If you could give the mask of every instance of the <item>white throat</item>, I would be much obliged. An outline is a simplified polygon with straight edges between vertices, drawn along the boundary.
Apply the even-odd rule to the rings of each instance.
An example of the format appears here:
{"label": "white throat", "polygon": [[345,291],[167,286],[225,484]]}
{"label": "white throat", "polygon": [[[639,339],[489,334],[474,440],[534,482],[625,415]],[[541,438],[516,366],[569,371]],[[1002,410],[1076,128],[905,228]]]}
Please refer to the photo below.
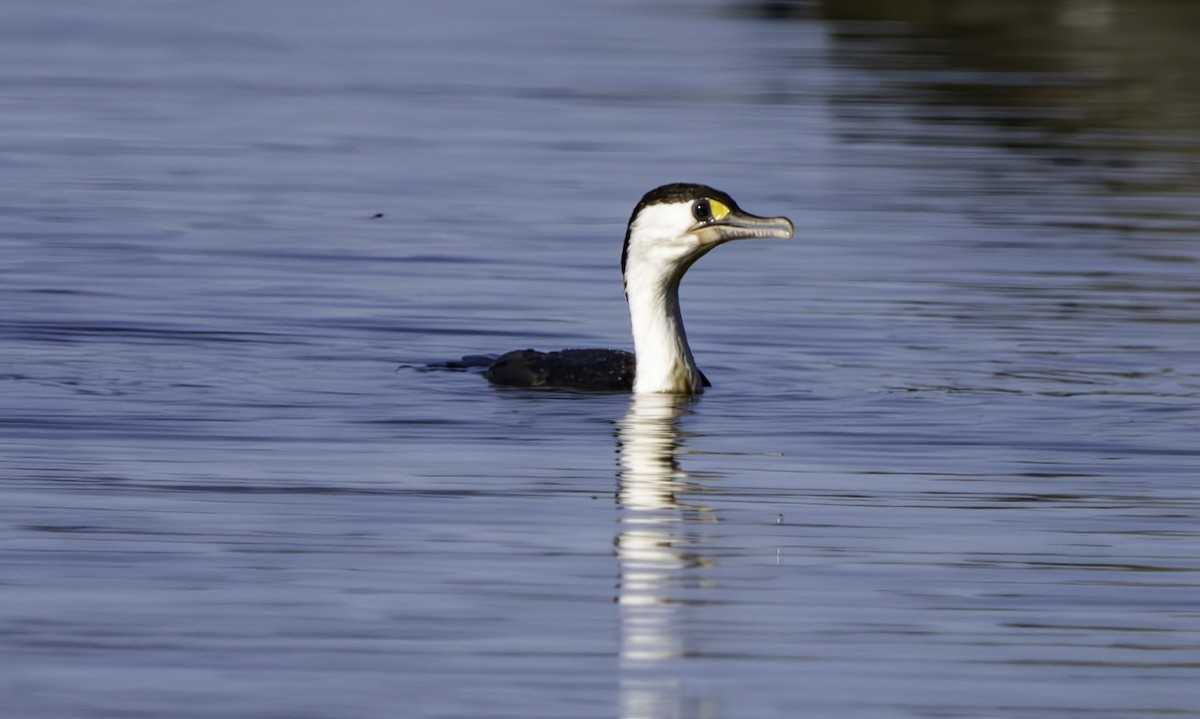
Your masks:
{"label": "white throat", "polygon": [[699,249],[695,237],[677,237],[677,224],[660,228],[655,221],[654,212],[647,212],[645,217],[633,227],[626,265],[625,284],[635,348],[636,367],[634,385],[634,393],[700,393],[703,388],[703,381],[688,344],[679,305],[679,284],[688,267],[706,251]]}
{"label": "white throat", "polygon": [[679,278],[666,282],[637,282],[630,276],[627,281],[627,292],[635,350],[636,366],[634,386],[634,393],[696,393],[702,391],[702,380],[688,344],[680,310],[678,294]]}

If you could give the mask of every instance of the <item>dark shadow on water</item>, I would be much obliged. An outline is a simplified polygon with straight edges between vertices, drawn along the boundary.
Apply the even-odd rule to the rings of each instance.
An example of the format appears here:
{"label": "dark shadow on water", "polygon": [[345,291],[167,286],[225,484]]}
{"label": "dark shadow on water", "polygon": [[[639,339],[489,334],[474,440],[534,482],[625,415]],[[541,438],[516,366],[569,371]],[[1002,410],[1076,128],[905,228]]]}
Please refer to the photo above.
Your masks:
{"label": "dark shadow on water", "polygon": [[[1194,191],[1200,183],[1196,159],[1200,143],[1200,43],[1196,42],[1200,5],[1182,0],[1096,0],[1018,1],[974,0],[916,1],[826,0],[819,5],[819,15],[830,24],[835,62],[877,71],[881,84],[842,96],[843,113],[854,114],[853,108],[902,99],[932,132],[951,126],[977,126],[979,133],[952,132],[920,138],[932,144],[973,145],[992,128],[991,145],[1031,153],[1050,166],[1065,169],[1090,168],[1096,188],[1112,194]],[[1163,167],[1162,154],[1175,156],[1179,166]]]}
{"label": "dark shadow on water", "polygon": [[[981,146],[1020,152],[1072,181],[1086,184],[1099,194],[1113,196],[1195,192],[1200,186],[1200,17],[1200,4],[1179,0],[823,0],[819,2],[732,3],[731,15],[778,21],[823,22],[830,37],[829,60],[836,66],[869,70],[874,82],[854,82],[835,89],[832,98],[842,140],[848,143],[894,140],[907,144],[969,149]],[[1200,220],[1193,209],[1138,208],[1139,228],[1152,218],[1183,223],[1182,231],[1200,232]],[[915,132],[885,121],[897,110],[919,125]],[[809,92],[797,86],[782,95],[798,101]],[[813,60],[805,55],[791,60],[801,70]],[[863,119],[880,121],[864,128]]]}

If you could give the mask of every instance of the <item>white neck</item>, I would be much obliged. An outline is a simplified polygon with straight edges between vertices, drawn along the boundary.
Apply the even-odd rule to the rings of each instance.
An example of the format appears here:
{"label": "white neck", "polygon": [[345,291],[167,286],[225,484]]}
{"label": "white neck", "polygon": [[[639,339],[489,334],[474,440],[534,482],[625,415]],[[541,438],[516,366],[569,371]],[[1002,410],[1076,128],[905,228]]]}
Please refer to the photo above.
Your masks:
{"label": "white neck", "polygon": [[678,296],[679,284],[686,267],[680,267],[678,271],[667,274],[655,272],[653,267],[629,267],[626,276],[626,293],[629,306],[635,349],[636,366],[634,386],[634,393],[700,393],[703,388],[703,382],[688,345],[681,315]]}

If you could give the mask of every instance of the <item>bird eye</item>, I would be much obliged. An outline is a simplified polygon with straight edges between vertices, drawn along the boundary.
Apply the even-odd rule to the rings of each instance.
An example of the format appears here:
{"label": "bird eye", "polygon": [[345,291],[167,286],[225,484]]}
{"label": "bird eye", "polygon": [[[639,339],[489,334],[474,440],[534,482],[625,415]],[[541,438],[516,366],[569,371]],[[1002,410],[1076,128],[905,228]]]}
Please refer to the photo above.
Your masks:
{"label": "bird eye", "polygon": [[705,223],[724,220],[726,216],[730,213],[730,208],[720,201],[706,198],[702,198],[695,201],[693,205],[693,216],[700,222]]}

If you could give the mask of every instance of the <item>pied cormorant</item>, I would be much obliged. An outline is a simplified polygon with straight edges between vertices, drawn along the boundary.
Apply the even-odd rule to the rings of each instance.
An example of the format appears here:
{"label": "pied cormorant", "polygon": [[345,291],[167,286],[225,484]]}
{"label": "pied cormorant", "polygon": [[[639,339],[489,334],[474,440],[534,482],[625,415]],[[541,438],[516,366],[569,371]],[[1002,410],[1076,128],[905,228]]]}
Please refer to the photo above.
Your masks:
{"label": "pied cormorant", "polygon": [[495,360],[483,374],[490,382],[501,385],[684,394],[697,394],[710,384],[698,368],[688,344],[680,310],[678,292],[681,279],[694,262],[720,244],[733,240],[752,238],[791,238],[794,226],[787,217],[762,218],[742,211],[728,194],[701,184],[679,183],[661,186],[645,194],[633,211],[627,227],[621,261],[621,266],[632,327],[635,353],[610,349],[571,349],[542,353],[531,349],[511,351]]}

